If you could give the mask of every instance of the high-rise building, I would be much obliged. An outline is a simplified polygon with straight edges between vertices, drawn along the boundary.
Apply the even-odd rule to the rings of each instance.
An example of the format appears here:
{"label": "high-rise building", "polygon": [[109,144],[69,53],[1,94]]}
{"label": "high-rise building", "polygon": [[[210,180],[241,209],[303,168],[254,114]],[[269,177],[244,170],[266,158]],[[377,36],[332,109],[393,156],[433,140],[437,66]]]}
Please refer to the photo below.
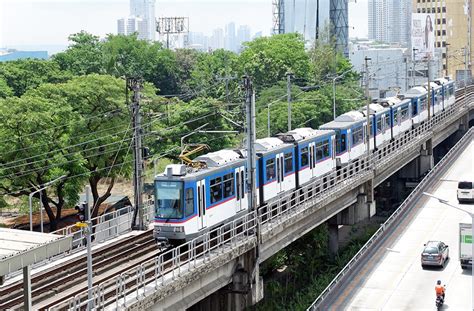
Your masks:
{"label": "high-rise building", "polygon": [[155,39],[156,26],[155,13],[155,0],[130,0],[130,15],[136,16],[142,18],[146,23],[146,36],[147,40],[154,41]]}
{"label": "high-rise building", "polygon": [[117,21],[118,34],[127,35],[134,34],[132,33],[136,33],[138,34],[138,38],[143,40],[147,40],[147,22],[141,18],[133,16],[128,16],[130,17],[125,17],[118,20]]}
{"label": "high-rise building", "polygon": [[304,39],[308,42],[312,42],[320,36],[321,36],[323,31],[329,31],[330,27],[330,12],[329,1],[309,0],[285,0],[283,3],[283,9],[284,13],[283,24],[284,33],[289,33],[296,32],[302,34]]}
{"label": "high-rise building", "polygon": [[237,50],[236,45],[236,38],[235,23],[233,22],[229,23],[228,23],[225,28],[225,49],[232,51],[236,51]]}
{"label": "high-rise building", "polygon": [[[442,50],[443,64],[444,73],[458,80],[463,80],[466,72],[468,78],[471,78],[472,51],[474,38],[472,30],[472,19],[474,18],[471,1],[467,0],[453,0],[431,1],[425,1],[413,0],[413,13],[426,13],[434,15],[434,21],[435,47]],[[465,70],[466,65],[465,56],[467,59],[467,73]]]}
{"label": "high-rise building", "polygon": [[409,42],[411,7],[409,2],[413,0],[368,0],[368,33],[369,39],[389,43],[397,43],[403,46],[407,46]]}
{"label": "high-rise building", "polygon": [[223,49],[224,47],[224,32],[222,28],[217,28],[219,29],[214,29],[211,39],[211,42],[210,47],[215,50],[216,49]]}
{"label": "high-rise building", "polygon": [[245,42],[250,41],[251,35],[250,27],[247,25],[240,25],[237,32],[237,48],[239,51],[242,47],[242,44]]}
{"label": "high-rise building", "polygon": [[308,45],[310,45],[317,39],[323,39],[328,40],[334,36],[336,44],[335,48],[347,55],[348,53],[348,0],[274,0],[274,24],[273,33],[289,33],[296,32],[302,34]]}
{"label": "high-rise building", "polygon": [[156,26],[155,15],[155,0],[130,0],[130,16],[128,17],[117,20],[117,28],[118,34],[125,34],[127,35],[136,32],[138,33],[138,38],[145,40],[154,41],[155,39]]}

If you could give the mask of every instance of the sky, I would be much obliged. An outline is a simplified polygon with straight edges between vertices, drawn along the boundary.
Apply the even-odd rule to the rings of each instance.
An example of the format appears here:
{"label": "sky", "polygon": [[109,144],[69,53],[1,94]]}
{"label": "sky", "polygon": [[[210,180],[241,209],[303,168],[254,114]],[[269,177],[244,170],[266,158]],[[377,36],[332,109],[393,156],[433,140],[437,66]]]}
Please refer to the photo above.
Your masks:
{"label": "sky", "polygon": [[[0,47],[8,47],[29,49],[41,46],[67,46],[68,42],[67,37],[71,34],[84,30],[104,38],[105,34],[117,32],[116,20],[129,15],[129,0],[0,0]],[[232,21],[239,25],[249,25],[253,34],[261,30],[264,35],[269,35],[272,27],[272,0],[156,0],[156,17],[169,16],[188,16],[190,21],[190,30],[194,32],[202,32],[209,35],[216,28],[224,28],[225,24]],[[350,36],[367,37],[367,0],[352,0],[349,6],[349,16]]]}

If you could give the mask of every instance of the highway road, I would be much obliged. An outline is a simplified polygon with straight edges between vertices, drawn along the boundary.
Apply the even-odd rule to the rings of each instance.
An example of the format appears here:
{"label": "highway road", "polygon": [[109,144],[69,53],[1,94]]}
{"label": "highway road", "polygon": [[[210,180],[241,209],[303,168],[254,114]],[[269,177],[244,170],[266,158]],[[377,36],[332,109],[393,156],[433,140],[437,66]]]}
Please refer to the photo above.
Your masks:
{"label": "highway road", "polygon": [[[338,297],[330,303],[332,310],[435,310],[435,283],[439,278],[447,287],[445,304],[442,310],[471,310],[471,271],[461,269],[458,257],[458,223],[466,218],[467,214],[440,203],[435,199],[425,197],[418,201],[417,205],[396,230],[382,245],[366,264],[363,268]],[[431,188],[430,192],[459,206],[456,196],[457,183],[447,180],[474,180],[474,142],[471,142],[438,182]],[[440,240],[449,245],[450,253],[450,259],[444,268],[431,268],[421,269],[420,256],[424,244],[429,240]],[[463,205],[463,208],[474,210],[474,205]]]}

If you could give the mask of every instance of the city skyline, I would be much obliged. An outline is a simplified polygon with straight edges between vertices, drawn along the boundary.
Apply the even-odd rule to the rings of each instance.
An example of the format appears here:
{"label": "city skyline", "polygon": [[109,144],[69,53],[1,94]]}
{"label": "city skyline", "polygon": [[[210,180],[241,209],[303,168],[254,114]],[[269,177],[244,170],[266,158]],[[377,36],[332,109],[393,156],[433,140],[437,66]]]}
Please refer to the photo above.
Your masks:
{"label": "city skyline", "polygon": [[[86,0],[15,0],[1,0],[0,5],[0,47],[29,47],[48,46],[53,45],[64,48],[69,44],[67,37],[82,30],[89,32],[102,38],[109,34],[117,34],[117,19],[130,15],[130,7],[129,0],[104,0],[100,1]],[[218,0],[195,1],[185,0],[160,0],[156,5],[156,17],[171,16],[190,16],[190,31],[202,33],[211,36],[214,29],[223,27],[231,21],[241,25],[249,25],[253,32],[252,36],[256,33],[269,36],[272,26],[272,0]],[[349,3],[350,12],[349,23],[351,36],[365,37],[367,26],[360,22],[367,14],[367,0],[361,0],[356,3]]]}

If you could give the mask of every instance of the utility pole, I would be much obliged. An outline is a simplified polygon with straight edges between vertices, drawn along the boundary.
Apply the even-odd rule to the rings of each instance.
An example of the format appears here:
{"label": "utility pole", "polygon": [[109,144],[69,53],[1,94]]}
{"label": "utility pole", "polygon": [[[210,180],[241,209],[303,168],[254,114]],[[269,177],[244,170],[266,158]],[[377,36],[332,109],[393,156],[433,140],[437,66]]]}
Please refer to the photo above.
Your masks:
{"label": "utility pole", "polygon": [[415,75],[416,69],[415,71],[416,63],[416,51],[419,49],[414,48],[412,49],[413,53],[412,70],[412,87],[416,86],[415,85]]}
{"label": "utility pole", "polygon": [[431,89],[430,82],[431,84],[430,73],[430,56],[427,56],[427,69],[428,85],[428,89],[427,87],[428,93],[428,120],[432,119],[431,118],[431,107],[432,103],[431,102],[432,98],[431,93]]}
{"label": "utility pole", "polygon": [[248,76],[243,76],[243,85],[245,90],[246,104],[247,130],[247,178],[248,200],[248,206],[250,210],[254,211],[256,210],[255,189],[256,184],[255,181],[255,175],[256,169],[255,165],[256,161],[255,148],[255,141],[256,137],[255,128],[255,98],[254,94],[253,87],[251,80]]}
{"label": "utility pole", "polygon": [[446,59],[445,70],[445,76],[448,77],[449,75],[448,67],[449,61],[448,46],[451,44],[447,43],[446,44],[446,51],[445,55]]}
{"label": "utility pole", "polygon": [[406,56],[405,59],[405,93],[408,89],[408,56]]}
{"label": "utility pole", "polygon": [[[142,137],[140,106],[140,92],[142,88],[142,81],[138,78],[127,78],[127,86],[133,93],[132,102],[130,107],[132,115],[132,127],[134,130],[133,142],[134,148],[133,147],[134,155],[134,174],[133,178],[134,194],[134,200],[135,208],[132,223],[132,228],[141,230],[145,230],[145,217],[143,207],[142,191],[143,187],[142,174],[143,176]],[[137,214],[139,219],[138,226],[136,225]]]}
{"label": "utility pole", "polygon": [[292,107],[291,86],[291,79],[293,75],[291,72],[289,72],[285,75],[287,75],[287,92],[288,110],[288,131],[291,131],[292,127],[291,125],[291,121],[292,111],[291,113]]}
{"label": "utility pole", "polygon": [[367,160],[369,160],[370,154],[370,102],[371,104],[369,93],[369,74],[368,61],[372,59],[366,56],[365,59],[365,90],[366,102],[366,106],[367,114],[366,112],[367,120],[366,140],[367,142]]}
{"label": "utility pole", "polygon": [[92,278],[93,278],[92,262],[91,239],[92,232],[91,209],[91,190],[90,186],[86,186],[86,193],[85,212],[86,226],[83,228],[85,232],[87,243],[87,271],[88,293],[88,310],[94,310],[94,303],[92,291],[93,282]]}

